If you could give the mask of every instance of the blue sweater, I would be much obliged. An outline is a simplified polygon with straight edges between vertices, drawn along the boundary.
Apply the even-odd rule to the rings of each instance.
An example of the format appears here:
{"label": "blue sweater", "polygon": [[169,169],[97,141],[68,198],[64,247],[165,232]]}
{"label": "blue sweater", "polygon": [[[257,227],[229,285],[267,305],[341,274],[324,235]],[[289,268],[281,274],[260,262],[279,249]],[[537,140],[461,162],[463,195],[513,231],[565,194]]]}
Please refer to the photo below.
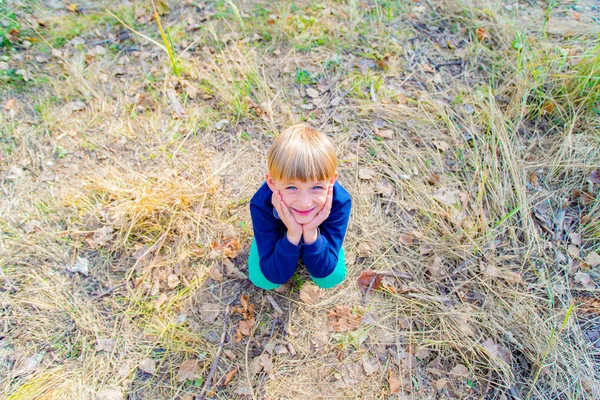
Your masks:
{"label": "blue sweater", "polygon": [[250,202],[250,209],[257,248],[260,259],[260,268],[265,277],[271,282],[277,284],[282,284],[288,281],[295,272],[300,258],[313,278],[322,278],[331,274],[337,265],[339,253],[346,233],[351,207],[351,198],[348,192],[336,181],[333,190],[332,206],[329,217],[319,226],[319,234],[315,242],[309,245],[303,244],[302,239],[298,246],[291,243],[286,236],[287,229],[285,225],[279,218],[271,202],[272,192],[265,182],[253,196]]}

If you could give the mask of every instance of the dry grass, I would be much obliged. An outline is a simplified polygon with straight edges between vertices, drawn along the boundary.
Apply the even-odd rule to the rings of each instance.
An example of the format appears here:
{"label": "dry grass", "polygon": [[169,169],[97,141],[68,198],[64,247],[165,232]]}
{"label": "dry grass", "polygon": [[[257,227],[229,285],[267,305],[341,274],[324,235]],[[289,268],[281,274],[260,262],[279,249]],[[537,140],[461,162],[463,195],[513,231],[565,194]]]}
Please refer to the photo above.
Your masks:
{"label": "dry grass", "polygon": [[[160,6],[162,28],[168,29],[181,78],[172,74],[172,62],[159,47],[130,31],[104,11],[103,4],[136,31],[160,41],[152,7],[125,3],[80,5],[81,14],[36,4],[0,6],[4,20],[19,20],[21,36],[8,38],[19,45],[28,39],[33,46],[3,53],[11,69],[1,75],[0,158],[0,302],[2,309],[0,348],[0,390],[3,398],[188,398],[200,392],[218,349],[226,306],[240,303],[240,294],[249,294],[257,315],[252,337],[234,340],[238,314],[233,314],[208,398],[321,398],[594,398],[600,396],[598,369],[597,269],[584,262],[593,251],[599,252],[600,208],[597,185],[587,179],[600,163],[598,127],[600,56],[593,12],[576,14],[568,7],[511,6],[480,1],[464,2],[271,3],[252,1]],[[345,247],[349,258],[349,279],[311,305],[299,298],[300,281],[283,293],[272,294],[285,313],[278,316],[263,293],[228,269],[243,269],[252,233],[247,203],[262,180],[269,141],[283,127],[298,120],[307,121],[329,134],[338,146],[340,180],[353,196],[354,206]],[[348,305],[363,318],[358,330],[331,333],[327,314],[337,305]],[[355,283],[365,269],[402,273],[411,279],[390,279],[375,293],[364,296]],[[184,359],[199,359],[196,378],[179,381],[178,368]],[[137,366],[147,357],[157,362],[155,374],[143,373]],[[89,276],[71,270],[79,258],[90,262]],[[257,372],[256,362],[267,353],[273,371]],[[200,310],[208,302],[221,310],[215,321]],[[399,393],[390,394],[390,375],[399,376]],[[48,44],[61,50],[42,62],[34,58],[49,52]],[[226,372],[240,367],[230,384],[223,386]],[[28,28],[31,16],[45,23]],[[215,269],[227,276],[215,280]],[[319,91],[314,101],[308,89]],[[79,36],[83,45],[68,41]],[[364,180],[367,167],[374,175]]]}

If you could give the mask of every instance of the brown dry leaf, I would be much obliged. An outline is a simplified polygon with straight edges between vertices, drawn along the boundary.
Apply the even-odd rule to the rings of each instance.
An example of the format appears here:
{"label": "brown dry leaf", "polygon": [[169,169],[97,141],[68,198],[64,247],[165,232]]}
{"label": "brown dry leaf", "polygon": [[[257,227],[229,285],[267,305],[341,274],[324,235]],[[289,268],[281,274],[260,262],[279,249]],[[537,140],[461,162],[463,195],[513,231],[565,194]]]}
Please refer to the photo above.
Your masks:
{"label": "brown dry leaf", "polygon": [[189,359],[184,361],[180,364],[178,372],[176,377],[178,382],[183,382],[187,380],[192,380],[199,376],[198,371],[199,373],[199,365],[197,359]]}
{"label": "brown dry leaf", "polygon": [[580,201],[583,205],[587,205],[592,204],[595,200],[595,196],[587,192],[581,192],[580,197]]}
{"label": "brown dry leaf", "polygon": [[140,370],[149,374],[154,374],[156,370],[156,365],[155,361],[150,358],[146,358],[140,362],[138,366]]}
{"label": "brown dry leaf", "polygon": [[101,228],[94,233],[92,237],[85,241],[94,249],[99,248],[107,244],[110,240],[112,236],[114,229],[112,225],[108,225]]}
{"label": "brown dry leaf", "polygon": [[432,251],[433,249],[428,245],[422,245],[421,247],[420,245],[419,251],[421,256],[425,256],[429,255]]}
{"label": "brown dry leaf", "polygon": [[322,296],[322,292],[319,287],[311,283],[307,283],[302,286],[300,293],[300,298],[305,302],[312,305],[316,304]]}
{"label": "brown dry leaf", "polygon": [[231,380],[237,372],[239,368],[239,366],[236,366],[235,368],[226,374],[223,386],[227,386]]}
{"label": "brown dry leaf", "polygon": [[101,338],[97,339],[96,347],[96,351],[101,351],[112,352],[114,348],[115,344],[115,340],[110,338]]}
{"label": "brown dry leaf", "polygon": [[595,284],[592,280],[590,275],[587,273],[577,272],[574,277],[575,282],[580,283],[585,287],[589,289],[593,289],[595,288]]}
{"label": "brown dry leaf", "polygon": [[490,34],[483,28],[479,27],[481,28],[477,28],[476,33],[479,40],[482,41],[486,40],[491,38]]}
{"label": "brown dry leaf", "polygon": [[588,178],[589,181],[598,185],[600,185],[600,175],[597,170],[594,170]]}
{"label": "brown dry leaf", "polygon": [[167,279],[167,285],[170,289],[174,289],[176,287],[180,284],[180,280],[178,276],[174,274],[170,274]]}
{"label": "brown dry leaf", "polygon": [[436,140],[432,141],[432,142],[437,149],[438,151],[445,152],[449,150],[451,146],[447,143],[443,141],[434,141]]}
{"label": "brown dry leaf", "polygon": [[427,270],[432,278],[436,279],[442,277],[446,275],[446,272],[443,263],[443,259],[440,257],[436,256],[434,260],[431,264],[427,266]]}
{"label": "brown dry leaf", "polygon": [[413,235],[410,233],[403,233],[405,234],[401,234],[399,238],[400,242],[408,246],[411,246],[413,243]]}
{"label": "brown dry leaf", "polygon": [[319,97],[319,93],[316,89],[312,88],[308,88],[307,90],[306,88],[306,92],[308,96],[314,99]]}
{"label": "brown dry leaf", "polygon": [[201,307],[200,312],[204,321],[211,323],[216,320],[220,313],[220,305],[215,303],[204,303]]}
{"label": "brown dry leaf", "polygon": [[529,182],[530,182],[533,187],[537,187],[539,185],[539,181],[538,176],[536,172],[532,172],[528,177]]}
{"label": "brown dry leaf", "polygon": [[388,381],[390,388],[390,394],[397,394],[399,393],[402,386],[402,381],[401,381],[396,373],[390,370],[388,376]]}
{"label": "brown dry leaf", "polygon": [[510,353],[508,349],[501,345],[495,343],[491,337],[482,344],[483,348],[489,352],[491,356],[504,361],[507,365],[511,365]]}
{"label": "brown dry leaf", "polygon": [[259,362],[265,372],[270,373],[272,372],[273,366],[272,361],[270,357],[267,353],[263,353],[259,358]]}
{"label": "brown dry leaf", "polygon": [[167,301],[168,297],[165,293],[161,293],[155,303],[154,306],[156,310],[160,309],[161,306]]}
{"label": "brown dry leaf", "polygon": [[208,276],[217,282],[222,282],[223,278],[223,276],[221,272],[219,267],[217,265],[213,265],[209,268],[208,272]]}
{"label": "brown dry leaf", "polygon": [[365,271],[360,275],[358,283],[361,290],[365,295],[367,292],[374,291],[378,290],[381,286],[382,276],[374,272],[374,271],[370,269]]}
{"label": "brown dry leaf", "polygon": [[585,262],[592,268],[598,267],[600,264],[600,255],[596,252],[593,251],[589,253],[588,254],[585,259]]}
{"label": "brown dry leaf", "polygon": [[361,322],[361,316],[352,314],[351,310],[349,306],[341,305],[336,305],[333,310],[329,311],[328,316],[329,324],[332,330],[338,332],[344,332],[349,331],[355,329],[359,327]]}
{"label": "brown dry leaf", "polygon": [[368,180],[372,179],[376,176],[376,172],[373,169],[369,168],[360,168],[359,171],[359,178],[364,180]]}
{"label": "brown dry leaf", "polygon": [[461,364],[456,364],[454,368],[453,367],[449,374],[462,377],[465,377],[469,375],[469,371],[468,369],[465,365]]}
{"label": "brown dry leaf", "polygon": [[11,98],[5,103],[4,108],[5,111],[9,111],[10,110],[15,106],[16,102],[14,98]]}
{"label": "brown dry leaf", "polygon": [[236,334],[235,343],[239,343],[242,339],[243,337],[240,331],[239,326],[237,330],[236,329]]}
{"label": "brown dry leaf", "polygon": [[401,365],[405,368],[410,370],[416,368],[418,362],[415,356],[412,354],[408,352],[404,352],[400,357]]}
{"label": "brown dry leaf", "polygon": [[375,361],[366,355],[363,355],[362,360],[362,364],[364,371],[367,376],[370,376],[377,372],[379,368],[379,365],[375,359]]}
{"label": "brown dry leaf", "polygon": [[380,130],[376,128],[375,129],[376,136],[377,136],[383,139],[393,139],[394,133],[394,131],[390,129]]}
{"label": "brown dry leaf", "polygon": [[248,321],[246,320],[241,320],[239,323],[238,328],[239,332],[244,336],[249,336],[251,332],[251,329],[253,324],[253,320]]}
{"label": "brown dry leaf", "polygon": [[581,235],[577,233],[573,232],[572,232],[568,234],[568,236],[572,244],[577,245],[575,246],[580,246],[582,242],[581,239]]}
{"label": "brown dry leaf", "polygon": [[428,184],[433,185],[431,186],[438,184],[440,181],[440,176],[437,174],[433,173],[429,175],[429,176],[427,179]]}
{"label": "brown dry leaf", "polygon": [[367,242],[361,242],[358,247],[358,251],[359,257],[368,257],[372,254],[372,250],[370,246]]}
{"label": "brown dry leaf", "polygon": [[414,356],[420,360],[424,360],[427,359],[430,355],[430,351],[424,348],[420,348],[415,352]]}
{"label": "brown dry leaf", "polygon": [[556,103],[552,101],[547,101],[541,109],[541,113],[544,114],[548,114],[552,113],[555,109],[556,107]]}
{"label": "brown dry leaf", "polygon": [[225,275],[236,279],[245,279],[247,278],[246,274],[242,273],[235,265],[234,263],[227,258],[223,258],[223,264],[225,268]]}
{"label": "brown dry leaf", "polygon": [[440,378],[442,379],[438,379],[435,383],[436,388],[439,390],[443,389],[449,381],[445,378]]}

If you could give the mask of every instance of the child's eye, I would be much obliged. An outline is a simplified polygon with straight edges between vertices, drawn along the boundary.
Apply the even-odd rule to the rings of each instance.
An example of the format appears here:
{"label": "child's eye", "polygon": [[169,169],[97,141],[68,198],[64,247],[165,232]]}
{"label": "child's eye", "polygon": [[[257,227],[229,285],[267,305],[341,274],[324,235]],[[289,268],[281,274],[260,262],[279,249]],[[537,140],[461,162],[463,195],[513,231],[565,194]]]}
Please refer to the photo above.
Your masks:
{"label": "child's eye", "polygon": [[295,190],[296,188],[297,187],[293,186],[289,185],[291,186],[286,187],[286,189],[291,190]]}
{"label": "child's eye", "polygon": [[313,186],[313,190],[319,190],[323,189],[323,186],[317,185],[318,186]]}

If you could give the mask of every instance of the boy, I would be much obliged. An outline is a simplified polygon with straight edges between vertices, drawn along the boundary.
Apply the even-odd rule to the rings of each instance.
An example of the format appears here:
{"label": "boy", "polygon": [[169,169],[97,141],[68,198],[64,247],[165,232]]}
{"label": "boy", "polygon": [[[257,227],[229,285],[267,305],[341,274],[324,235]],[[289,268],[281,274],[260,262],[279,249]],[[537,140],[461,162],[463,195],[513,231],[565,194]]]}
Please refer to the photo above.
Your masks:
{"label": "boy", "polygon": [[351,206],[351,196],[337,181],[337,160],[334,147],[324,134],[306,124],[298,124],[287,129],[276,138],[268,154],[268,170],[266,180],[251,199],[250,208],[255,237],[249,255],[249,278],[256,286],[269,290],[276,288],[290,279],[296,270],[301,258],[315,283],[322,288],[330,288],[342,282],[347,274],[342,244],[346,233]]}

